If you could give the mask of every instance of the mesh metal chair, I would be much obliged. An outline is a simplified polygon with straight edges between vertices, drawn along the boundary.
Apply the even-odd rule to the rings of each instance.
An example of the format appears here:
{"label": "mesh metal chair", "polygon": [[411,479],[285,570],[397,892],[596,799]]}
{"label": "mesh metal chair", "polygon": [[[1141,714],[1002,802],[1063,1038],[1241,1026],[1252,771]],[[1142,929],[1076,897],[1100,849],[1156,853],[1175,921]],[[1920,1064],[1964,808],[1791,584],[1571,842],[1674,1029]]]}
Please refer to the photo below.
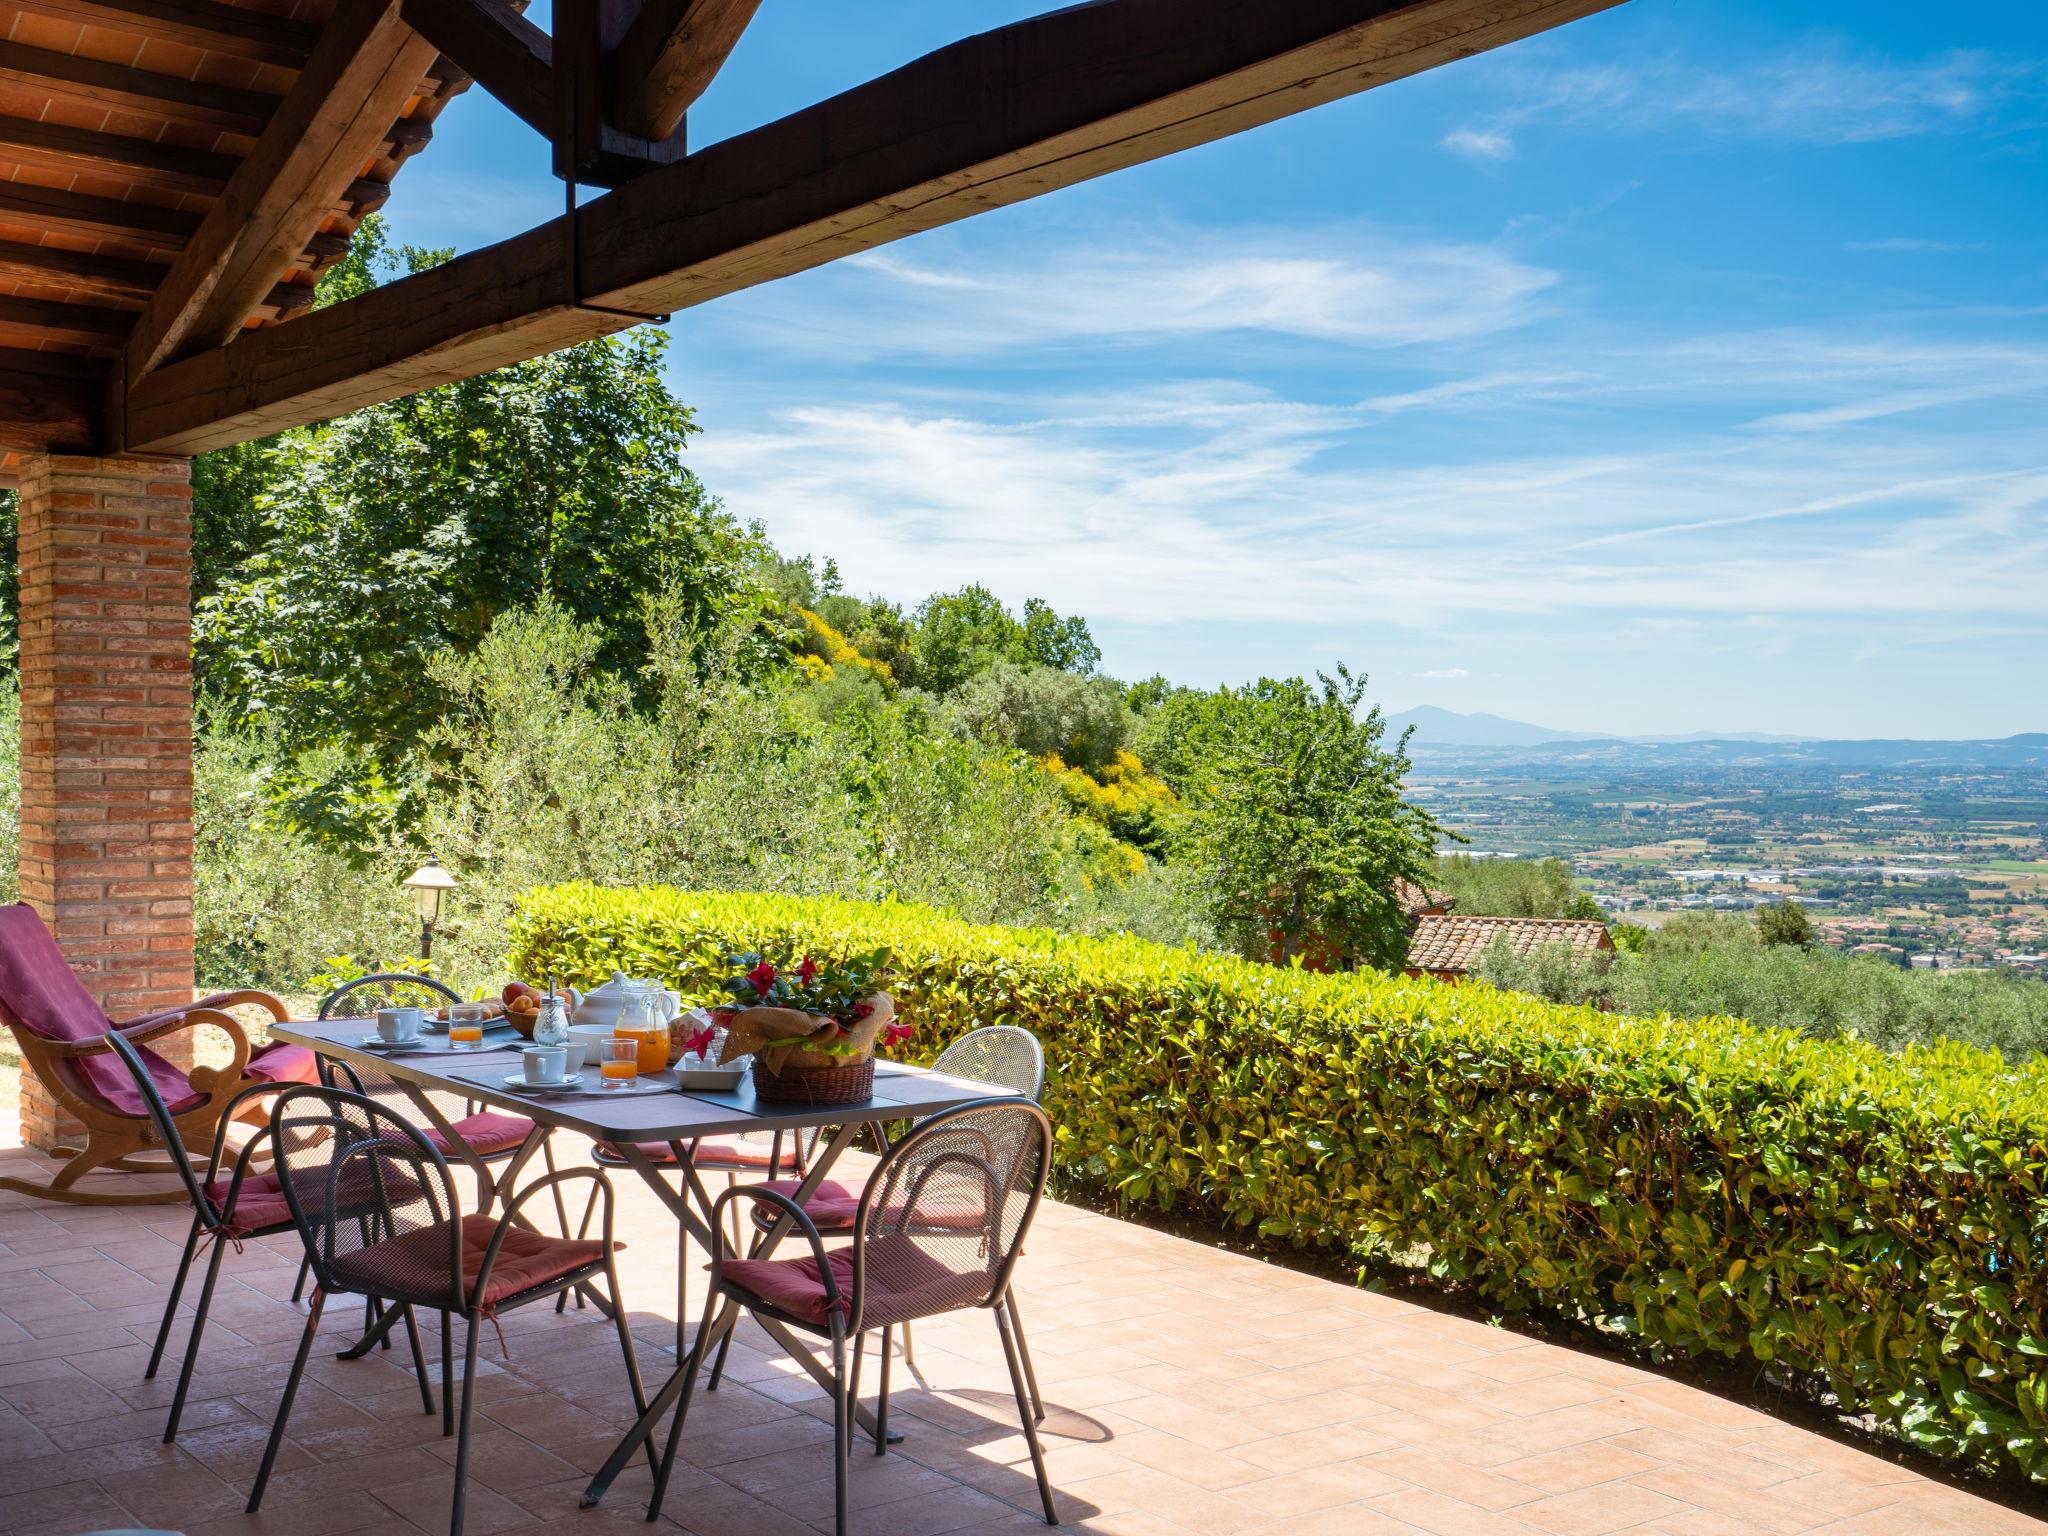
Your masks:
{"label": "mesh metal chair", "polygon": [[[830,1341],[834,1382],[835,1519],[839,1536],[846,1532],[846,1478],[859,1394],[860,1340],[869,1328],[883,1330],[875,1436],[876,1455],[886,1453],[890,1331],[915,1320],[976,1307],[993,1311],[1048,1524],[1058,1519],[1021,1364],[1021,1332],[1008,1302],[1011,1276],[1044,1189],[1052,1145],[1052,1126],[1037,1104],[1021,1099],[959,1106],[923,1120],[885,1153],[859,1200],[850,1246],[827,1252],[818,1229],[793,1199],[759,1185],[724,1192],[714,1206],[711,1290],[659,1467],[648,1519],[658,1518],[707,1345],[729,1333],[741,1308]],[[790,1259],[740,1259],[728,1252],[717,1217],[739,1199],[772,1209],[806,1239],[808,1254]]]}
{"label": "mesh metal chair", "polygon": [[[1042,1095],[1046,1073],[1043,1050],[1036,1036],[1020,1026],[1000,1025],[974,1029],[949,1044],[933,1062],[932,1070],[978,1083],[1011,1089],[1038,1103]],[[806,1213],[821,1235],[843,1235],[853,1230],[863,1189],[837,1180],[824,1180],[805,1205]],[[1045,1414],[1029,1350],[1023,1350],[1021,1326],[1017,1334],[1035,1419],[1042,1422]],[[779,1221],[781,1213],[763,1205],[754,1207],[755,1224],[765,1232]],[[794,1199],[801,1179],[770,1180],[765,1187]],[[915,1370],[911,1328],[906,1323],[901,1331],[905,1365]],[[723,1344],[709,1384],[714,1391],[722,1375],[727,1348]],[[1018,1314],[1013,1296],[1007,1302],[1013,1320]]]}
{"label": "mesh metal chair", "polygon": [[[602,1172],[585,1168],[549,1174],[509,1197],[501,1217],[463,1216],[446,1159],[415,1126],[368,1096],[322,1087],[299,1087],[282,1094],[272,1110],[272,1142],[288,1167],[282,1190],[318,1285],[247,1507],[258,1512],[328,1296],[354,1293],[399,1309],[411,1329],[416,1308],[434,1308],[442,1317],[442,1433],[457,1433],[451,1536],[462,1531],[480,1326],[498,1315],[603,1276],[634,1402],[642,1412],[647,1405],[616,1269],[612,1191]],[[536,1194],[573,1180],[591,1180],[602,1192],[602,1237],[597,1242],[547,1236],[520,1221],[522,1207]],[[456,1316],[467,1324],[459,1428],[453,1410],[451,1320]]]}
{"label": "mesh metal chair", "polygon": [[[182,1292],[201,1246],[212,1245],[163,1438],[165,1444],[175,1443],[225,1253],[230,1246],[239,1250],[245,1239],[278,1235],[295,1230],[282,1188],[283,1169],[256,1170],[259,1165],[272,1163],[268,1125],[246,1140],[225,1179],[222,1166],[230,1149],[226,1129],[236,1112],[262,1096],[281,1091],[281,1085],[265,1084],[246,1089],[229,1102],[203,1173],[196,1168],[142,1053],[124,1037],[111,1033],[107,1044],[134,1077],[159,1143],[180,1178],[193,1205],[194,1217],[143,1378],[154,1379],[160,1368]],[[411,1338],[415,1361],[423,1360],[416,1332]]]}
{"label": "mesh metal chair", "polygon": [[[498,1113],[455,1094],[427,1090],[426,1095],[449,1125],[461,1145],[455,1145],[435,1126],[420,1127],[422,1134],[448,1158],[462,1157],[465,1149],[485,1164],[501,1162],[516,1156],[535,1126],[527,1117]],[[434,1010],[461,1000],[455,991],[433,978],[409,973],[382,973],[351,980],[322,1001],[318,1018],[369,1017],[379,1008],[412,1005]],[[390,1104],[406,1104],[409,1096],[393,1077],[366,1066],[360,1067],[323,1057],[323,1080],[328,1086],[347,1088]],[[541,1151],[548,1173],[557,1172],[551,1143],[543,1140]],[[567,1235],[566,1207],[557,1191],[555,1200],[560,1232]],[[490,1197],[479,1171],[478,1205],[487,1206]]]}

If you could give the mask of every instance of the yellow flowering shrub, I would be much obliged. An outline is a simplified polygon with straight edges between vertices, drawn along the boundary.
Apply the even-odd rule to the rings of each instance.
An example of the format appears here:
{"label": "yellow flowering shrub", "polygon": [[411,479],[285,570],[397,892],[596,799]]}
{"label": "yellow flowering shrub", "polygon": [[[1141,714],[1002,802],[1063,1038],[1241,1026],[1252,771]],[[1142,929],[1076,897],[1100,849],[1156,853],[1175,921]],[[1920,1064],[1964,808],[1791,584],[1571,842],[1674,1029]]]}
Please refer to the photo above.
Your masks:
{"label": "yellow flowering shrub", "polygon": [[803,643],[806,648],[797,655],[798,665],[811,680],[820,681],[830,677],[837,666],[851,666],[868,671],[885,683],[894,683],[893,671],[887,663],[864,655],[839,631],[820,615],[808,608],[800,608],[798,612],[807,630]]}

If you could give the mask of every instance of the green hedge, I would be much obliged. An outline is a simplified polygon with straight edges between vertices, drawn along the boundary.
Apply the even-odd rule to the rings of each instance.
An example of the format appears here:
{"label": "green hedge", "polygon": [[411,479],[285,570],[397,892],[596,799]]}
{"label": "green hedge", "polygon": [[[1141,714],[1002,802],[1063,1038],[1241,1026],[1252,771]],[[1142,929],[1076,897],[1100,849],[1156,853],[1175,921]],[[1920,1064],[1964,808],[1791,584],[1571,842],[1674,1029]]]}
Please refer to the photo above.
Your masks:
{"label": "green hedge", "polygon": [[1743,1357],[1826,1382],[1847,1410],[1874,1414],[1929,1451],[2048,1474],[2048,1281],[2043,1281],[2048,1075],[1959,1045],[1892,1056],[1851,1041],[1822,1041],[1727,1020],[1636,1019],[1545,1005],[1482,986],[1282,970],[1142,943],[968,925],[916,906],[574,885],[527,894],[514,920],[513,971],[588,984],[623,966],[710,1001],[729,950],[845,955],[885,942],[898,958],[897,1000],[926,1052],[978,1024],[1022,1023],[1045,1042],[1062,1175],[1133,1199],[1193,1206],[1300,1246],[1357,1254],[1426,1252],[1431,1271],[1499,1308],[1592,1319],[1656,1354]]}

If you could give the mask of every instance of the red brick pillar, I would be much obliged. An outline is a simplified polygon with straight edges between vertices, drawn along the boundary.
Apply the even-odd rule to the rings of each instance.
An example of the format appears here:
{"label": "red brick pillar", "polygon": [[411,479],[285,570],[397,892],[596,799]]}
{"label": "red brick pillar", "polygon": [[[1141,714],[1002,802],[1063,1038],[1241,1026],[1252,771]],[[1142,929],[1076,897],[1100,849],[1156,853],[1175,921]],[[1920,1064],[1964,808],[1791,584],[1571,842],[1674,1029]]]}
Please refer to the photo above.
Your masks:
{"label": "red brick pillar", "polygon": [[[20,887],[23,900],[38,908],[84,982],[115,1020],[192,1000],[193,968],[189,462],[183,459],[23,456],[19,525],[21,733]],[[21,1105],[23,1140],[46,1150],[76,1132],[29,1076],[24,1078]]]}

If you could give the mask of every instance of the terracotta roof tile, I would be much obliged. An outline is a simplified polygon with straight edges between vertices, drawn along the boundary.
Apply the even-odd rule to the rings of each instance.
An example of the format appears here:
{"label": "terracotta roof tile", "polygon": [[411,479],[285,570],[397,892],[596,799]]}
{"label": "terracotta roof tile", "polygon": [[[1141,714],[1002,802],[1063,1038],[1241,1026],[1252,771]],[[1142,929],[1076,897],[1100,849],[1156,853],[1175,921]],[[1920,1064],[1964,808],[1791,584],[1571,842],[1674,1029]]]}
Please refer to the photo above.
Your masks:
{"label": "terracotta roof tile", "polygon": [[1505,937],[1517,955],[1527,955],[1547,944],[1566,942],[1580,957],[1614,948],[1606,925],[1596,920],[1550,919],[1445,915],[1420,917],[1411,940],[1407,958],[1409,969],[1434,972],[1464,972],[1473,969],[1496,940]]}

